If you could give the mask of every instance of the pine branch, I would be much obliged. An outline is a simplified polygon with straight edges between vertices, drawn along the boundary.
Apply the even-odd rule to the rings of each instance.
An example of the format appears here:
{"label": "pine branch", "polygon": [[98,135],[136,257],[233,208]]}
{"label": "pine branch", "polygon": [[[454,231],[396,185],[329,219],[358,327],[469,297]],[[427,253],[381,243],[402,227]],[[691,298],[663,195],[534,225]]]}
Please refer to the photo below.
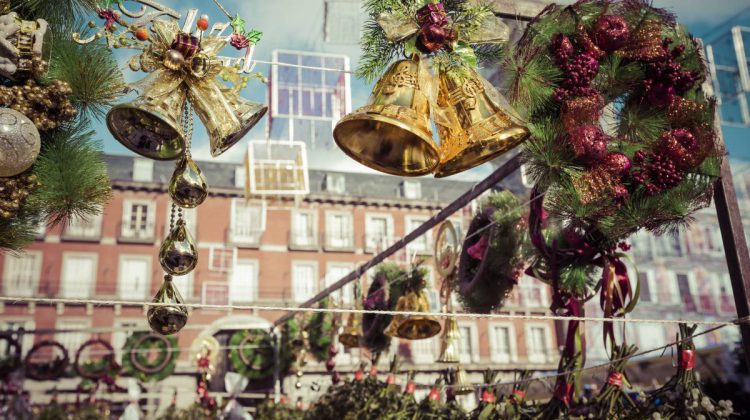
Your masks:
{"label": "pine branch", "polygon": [[26,19],[36,19],[43,18],[49,23],[51,27],[71,27],[77,21],[84,18],[98,7],[99,0],[11,0],[11,8],[21,16]]}

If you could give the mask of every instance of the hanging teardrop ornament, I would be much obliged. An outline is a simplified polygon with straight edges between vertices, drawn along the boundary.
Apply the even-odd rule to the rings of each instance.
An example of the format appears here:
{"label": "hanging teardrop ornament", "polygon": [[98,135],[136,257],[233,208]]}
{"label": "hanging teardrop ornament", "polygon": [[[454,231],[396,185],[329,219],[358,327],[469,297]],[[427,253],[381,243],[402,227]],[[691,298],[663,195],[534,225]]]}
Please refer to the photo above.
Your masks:
{"label": "hanging teardrop ornament", "polygon": [[172,280],[172,276],[168,274],[164,276],[164,282],[152,301],[153,303],[168,304],[168,306],[151,306],[147,312],[147,320],[152,330],[157,333],[164,335],[170,335],[178,332],[186,325],[188,317],[188,312],[181,295]]}
{"label": "hanging teardrop ornament", "polygon": [[159,260],[162,267],[168,274],[180,276],[187,274],[196,267],[198,260],[198,255],[197,248],[193,239],[186,227],[183,219],[179,218],[176,222],[176,224],[162,244],[159,255]]}
{"label": "hanging teardrop ornament", "polygon": [[174,202],[181,207],[188,208],[194,208],[201,204],[206,198],[208,194],[208,186],[206,180],[197,164],[193,161],[189,155],[185,155],[177,164],[169,185],[169,193]]}

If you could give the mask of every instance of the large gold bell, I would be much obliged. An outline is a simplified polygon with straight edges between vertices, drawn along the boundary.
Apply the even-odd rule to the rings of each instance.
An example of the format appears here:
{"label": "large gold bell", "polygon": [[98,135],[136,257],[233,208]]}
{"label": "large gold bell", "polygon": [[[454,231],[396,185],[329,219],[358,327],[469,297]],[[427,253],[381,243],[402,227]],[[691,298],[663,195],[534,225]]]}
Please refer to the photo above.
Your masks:
{"label": "large gold bell", "polygon": [[452,379],[451,388],[454,395],[465,395],[474,392],[474,388],[468,380],[466,373],[460,366],[457,366],[455,371],[452,372]]}
{"label": "large gold bell", "polygon": [[133,102],[114,106],[107,115],[107,126],[114,137],[127,148],[140,155],[157,160],[175,160],[184,154],[185,141],[178,122],[186,100],[187,91],[183,84],[173,85],[164,83],[168,86],[159,85],[146,91]]}
{"label": "large gold bell", "polygon": [[346,348],[355,348],[360,347],[360,344],[363,337],[362,320],[361,321],[362,315],[359,313],[351,313],[348,318],[343,331],[339,336],[339,340]]}
{"label": "large gold bell", "polygon": [[[189,90],[189,98],[197,115],[208,131],[211,148],[211,155],[216,158],[238,142],[254,127],[267,112],[268,107],[262,104],[251,102],[239,96],[239,94],[227,88],[214,79],[208,78],[197,83],[197,87]],[[215,99],[219,97],[224,97],[221,101]]]}
{"label": "large gold bell", "polygon": [[338,146],[353,159],[366,166],[388,174],[403,176],[420,176],[433,172],[439,162],[439,153],[433,140],[429,117],[430,113],[426,93],[422,91],[419,83],[422,64],[416,59],[397,61],[389,68],[376,84],[366,105],[347,115],[339,121],[334,130],[333,136]]}
{"label": "large gold bell", "polygon": [[397,325],[396,337],[412,340],[425,339],[435,336],[440,332],[441,328],[440,324],[435,317],[428,315],[429,309],[429,302],[424,292],[416,293],[418,292],[410,291],[398,298],[396,309],[397,311],[410,312],[422,312],[426,315],[404,315]]}
{"label": "large gold bell", "polygon": [[438,105],[447,111],[445,116],[450,123],[437,124],[440,141],[440,163],[435,174],[436,178],[446,177],[470,169],[495,158],[525,141],[529,135],[529,130],[519,124],[506,100],[480,75],[474,69],[469,69],[467,74],[456,72],[442,72],[439,77]]}
{"label": "large gold bell", "polygon": [[450,317],[446,319],[441,344],[441,352],[439,357],[435,362],[442,363],[459,363],[459,349],[458,349],[460,337],[460,332],[458,326],[457,319],[454,317]]}

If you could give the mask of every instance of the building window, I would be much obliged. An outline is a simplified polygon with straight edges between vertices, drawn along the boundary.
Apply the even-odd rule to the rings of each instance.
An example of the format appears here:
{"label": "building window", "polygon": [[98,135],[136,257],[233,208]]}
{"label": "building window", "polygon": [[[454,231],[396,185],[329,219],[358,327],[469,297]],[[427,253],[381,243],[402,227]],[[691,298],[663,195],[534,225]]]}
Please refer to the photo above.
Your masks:
{"label": "building window", "polygon": [[114,325],[115,330],[112,334],[112,346],[115,352],[115,360],[119,363],[121,363],[123,354],[123,348],[127,340],[133,333],[136,328],[142,327],[143,331],[148,330],[148,327],[142,325],[140,320],[115,320]]}
{"label": "building window", "polygon": [[403,198],[410,199],[422,199],[421,184],[419,181],[404,180],[401,185],[401,194]]}
{"label": "building window", "polygon": [[[432,254],[432,233],[430,229],[428,231],[407,245],[407,249],[409,256],[415,254]],[[429,219],[426,217],[406,216],[405,221],[406,229],[407,233],[410,233],[418,228],[425,223]]]}
{"label": "building window", "polygon": [[56,329],[61,330],[74,330],[69,332],[61,332],[57,333],[55,339],[66,348],[69,354],[74,355],[85,341],[87,341],[90,337],[90,333],[83,331],[79,331],[88,329],[91,325],[89,320],[75,319],[63,319],[56,322]]}
{"label": "building window", "polygon": [[70,219],[63,233],[63,239],[76,240],[99,240],[101,236],[101,232],[102,214],[91,215],[85,218],[75,215]]}
{"label": "building window", "polygon": [[513,329],[512,325],[491,325],[490,328],[491,357],[493,362],[500,363],[509,363],[515,361],[516,359],[513,336]]}
{"label": "building window", "polygon": [[234,173],[234,184],[236,188],[245,189],[246,185],[247,173],[247,169],[244,165],[240,167],[236,167]]}
{"label": "building window", "polygon": [[238,246],[247,245],[259,245],[263,233],[266,225],[266,209],[264,203],[249,203],[242,199],[234,199],[232,202],[232,208],[230,234],[230,241]]}
{"label": "building window", "polygon": [[229,285],[225,282],[208,282],[204,281],[202,284],[202,288],[201,303],[205,305],[229,305]]}
{"label": "building window", "polygon": [[255,260],[237,260],[231,276],[230,289],[230,303],[234,304],[240,302],[248,303],[253,302],[257,299],[258,287],[258,262]]}
{"label": "building window", "polygon": [[153,172],[154,164],[153,160],[140,158],[134,158],[133,163],[133,181],[140,182],[153,182]]}
{"label": "building window", "polygon": [[434,363],[436,358],[435,353],[436,347],[434,338],[430,338],[428,339],[412,340],[410,342],[412,358],[413,363]]}
{"label": "building window", "polygon": [[151,290],[151,268],[152,256],[148,255],[122,255],[120,258],[120,271],[118,285],[119,296],[124,300],[140,301],[148,298]]}
{"label": "building window", "polygon": [[5,256],[5,262],[3,280],[4,290],[5,296],[17,296],[26,297],[33,296],[37,293],[41,274],[42,256],[41,251],[28,251],[22,254],[17,254],[7,253]]}
{"label": "building window", "polygon": [[654,280],[652,272],[644,270],[642,271],[638,271],[638,278],[640,285],[640,300],[644,302],[649,302],[654,303],[658,301],[658,285],[653,283]]}
{"label": "building window", "polygon": [[292,211],[292,230],[290,240],[290,245],[294,247],[300,247],[304,248],[311,247],[316,247],[317,243],[317,231],[316,210],[302,210],[298,209]]}
{"label": "building window", "polygon": [[317,264],[314,262],[294,262],[292,266],[292,295],[294,302],[303,302],[313,297],[317,292]]}
{"label": "building window", "polygon": [[63,253],[62,276],[62,297],[67,298],[89,298],[93,293],[95,285],[97,263],[97,254]]}
{"label": "building window", "polygon": [[719,308],[721,312],[730,313],[736,313],[734,298],[733,297],[733,291],[729,274],[716,274],[717,279],[716,280],[718,285],[719,295]]}
{"label": "building window", "polygon": [[[0,331],[7,332],[14,332],[22,329],[26,331],[33,330],[35,327],[35,322],[31,319],[3,319],[0,323]],[[33,334],[24,334],[21,338],[21,355],[23,356],[30,350],[34,343],[35,335]],[[8,354],[8,342],[3,339],[0,343],[0,354],[4,355]]]}
{"label": "building window", "polygon": [[[198,208],[182,208],[183,218],[185,225],[191,236],[195,239],[197,239],[197,232]],[[170,232],[170,223],[169,223],[171,216],[171,205],[168,205],[166,215],[163,234],[164,234],[165,239]],[[175,222],[177,220],[175,214]]]}
{"label": "building window", "polygon": [[195,271],[192,271],[187,274],[182,276],[173,276],[173,282],[178,291],[185,301],[192,301],[194,294],[193,285],[194,275]]}
{"label": "building window", "polygon": [[518,305],[528,307],[543,308],[548,306],[547,295],[547,286],[543,283],[536,279],[526,275],[523,275],[519,281],[520,301]]}
{"label": "building window", "polygon": [[324,190],[328,192],[340,194],[344,194],[346,190],[345,187],[345,178],[344,174],[326,174],[324,181]]}
{"label": "building window", "polygon": [[459,325],[460,338],[459,341],[459,358],[461,363],[470,363],[474,361],[478,361],[478,350],[477,343],[475,341],[473,326],[467,325]]}
{"label": "building window", "polygon": [[374,215],[370,214],[366,216],[366,224],[365,228],[366,232],[366,249],[369,251],[379,250],[389,246],[393,235],[393,222],[390,215]]}
{"label": "building window", "polygon": [[549,329],[545,326],[528,326],[527,347],[528,359],[530,363],[545,363],[549,360],[547,356],[550,351]]}
{"label": "building window", "polygon": [[237,248],[232,248],[217,246],[212,246],[209,250],[209,270],[212,271],[225,273],[229,273],[235,265],[235,263],[237,256]]}
{"label": "building window", "polygon": [[326,212],[326,248],[335,249],[333,250],[352,249],[354,246],[352,214],[348,212]]}
{"label": "building window", "polygon": [[681,238],[678,233],[673,235],[664,235],[658,238],[657,239],[657,256],[666,257],[681,257],[683,253]]}
{"label": "building window", "polygon": [[687,311],[696,311],[697,309],[695,299],[692,292],[690,277],[687,273],[676,273],[675,278],[677,285],[679,295],[675,298],[683,300],[681,302],[684,306]]}
{"label": "building window", "polygon": [[[328,263],[325,279],[325,288],[330,286],[350,273],[353,268],[351,264],[339,263]],[[346,307],[351,305],[354,302],[352,284],[351,282],[338,290],[332,293],[335,305],[341,303]]]}
{"label": "building window", "polygon": [[125,200],[121,230],[121,239],[132,240],[154,241],[154,228],[155,210],[156,206],[153,201],[143,200]]}
{"label": "building window", "polygon": [[645,231],[641,231],[631,237],[632,250],[635,257],[637,259],[648,261],[653,259],[654,246],[653,245],[653,239],[652,235]]}

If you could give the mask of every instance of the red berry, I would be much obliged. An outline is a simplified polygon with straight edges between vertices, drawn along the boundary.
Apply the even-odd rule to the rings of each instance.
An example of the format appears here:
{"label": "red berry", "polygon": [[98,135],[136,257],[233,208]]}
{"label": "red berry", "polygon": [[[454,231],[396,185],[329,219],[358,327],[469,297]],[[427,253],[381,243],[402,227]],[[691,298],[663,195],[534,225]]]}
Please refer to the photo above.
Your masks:
{"label": "red berry", "polygon": [[329,358],[326,362],[326,369],[328,372],[332,372],[334,370],[335,366],[335,361],[331,358]]}
{"label": "red berry", "polygon": [[197,22],[197,27],[202,31],[204,31],[208,29],[209,25],[208,17],[204,14]]}
{"label": "red berry", "polygon": [[339,372],[338,371],[334,371],[332,375],[332,382],[334,385],[339,383],[341,379],[341,376]]}
{"label": "red berry", "polygon": [[361,370],[357,370],[354,376],[355,380],[360,381],[364,378],[364,372]]}
{"label": "red berry", "polygon": [[391,373],[387,375],[386,382],[389,385],[391,385],[395,383],[395,378],[394,374]]}
{"label": "red berry", "polygon": [[413,394],[415,392],[416,388],[416,384],[413,382],[408,382],[405,389],[405,392],[409,394]]}
{"label": "red berry", "polygon": [[372,366],[369,372],[370,377],[371,376],[377,376],[378,372],[376,367]]}
{"label": "red berry", "polygon": [[436,388],[431,388],[430,393],[429,391],[428,398],[431,400],[436,401],[440,399],[440,390]]}
{"label": "red berry", "polygon": [[144,28],[138,28],[135,32],[135,37],[140,41],[145,41],[149,39],[149,35],[148,31]]}
{"label": "red berry", "polygon": [[337,345],[333,344],[332,343],[328,350],[329,357],[331,357],[336,356],[338,352],[338,348]]}

